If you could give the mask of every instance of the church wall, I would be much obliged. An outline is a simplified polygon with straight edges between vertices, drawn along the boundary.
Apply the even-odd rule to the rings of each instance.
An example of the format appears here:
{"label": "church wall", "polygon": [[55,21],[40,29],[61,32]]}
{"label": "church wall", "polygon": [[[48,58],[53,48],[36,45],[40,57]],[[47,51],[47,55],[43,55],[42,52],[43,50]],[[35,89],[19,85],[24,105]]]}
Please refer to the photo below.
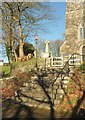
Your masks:
{"label": "church wall", "polygon": [[66,5],[66,39],[65,43],[61,46],[60,50],[60,54],[63,55],[68,55],[74,53],[80,53],[80,47],[84,44],[82,40],[80,40],[79,35],[79,25],[83,22],[85,21],[85,16],[84,12],[85,14],[85,9],[84,9],[85,7],[83,3],[84,2],[67,2]]}

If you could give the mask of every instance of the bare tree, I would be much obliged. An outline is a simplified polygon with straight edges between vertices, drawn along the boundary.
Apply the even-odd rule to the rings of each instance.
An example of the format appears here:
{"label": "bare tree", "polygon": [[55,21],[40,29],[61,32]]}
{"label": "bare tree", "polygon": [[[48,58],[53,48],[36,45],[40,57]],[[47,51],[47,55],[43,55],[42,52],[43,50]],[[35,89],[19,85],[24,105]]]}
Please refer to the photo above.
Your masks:
{"label": "bare tree", "polygon": [[[2,5],[2,6],[1,10],[2,8],[3,22],[3,38],[6,50],[8,52],[7,56],[8,56],[10,62],[11,62],[10,58],[14,57],[13,56],[13,54],[17,62],[17,57],[16,55],[15,48],[18,43],[19,47],[19,58],[22,59],[23,59],[24,55],[23,48],[24,42],[30,33],[33,33],[33,31],[38,29],[42,30],[43,28],[43,24],[41,24],[45,22],[45,20],[50,20],[49,13],[48,15],[49,7],[45,4],[47,3],[30,2],[4,2]],[[42,21],[44,22],[41,22]]]}
{"label": "bare tree", "polygon": [[50,42],[50,51],[52,51],[53,56],[57,56],[55,55],[60,56],[60,47],[63,43],[65,41],[61,40],[54,40]]}

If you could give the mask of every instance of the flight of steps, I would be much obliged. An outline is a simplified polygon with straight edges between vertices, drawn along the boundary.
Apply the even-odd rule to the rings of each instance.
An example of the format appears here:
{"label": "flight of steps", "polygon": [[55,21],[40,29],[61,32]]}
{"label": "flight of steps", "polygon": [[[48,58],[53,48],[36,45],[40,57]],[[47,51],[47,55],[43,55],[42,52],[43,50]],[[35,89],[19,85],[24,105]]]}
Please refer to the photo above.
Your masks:
{"label": "flight of steps", "polygon": [[[39,73],[38,75],[34,74],[36,75],[32,77],[31,80],[30,80],[26,83],[24,83],[23,87],[21,87],[19,92],[18,93],[17,95],[16,93],[16,100],[23,102],[27,105],[37,106],[41,107],[50,108],[50,106],[52,103],[53,101],[55,105],[57,103],[59,104],[63,98],[67,89],[67,85],[69,81],[68,82],[69,77],[68,76],[64,76],[64,72],[63,75],[64,77],[61,78],[61,73],[60,75],[57,79],[58,72],[57,74],[58,71],[52,71],[54,72],[50,71],[51,72],[47,71],[46,75]],[[55,81],[54,85],[53,82],[53,81]],[[53,83],[53,88],[52,86]]]}
{"label": "flight of steps", "polygon": [[39,78],[36,76],[35,76],[30,79],[32,80],[30,80],[26,83],[24,83],[23,87],[20,88],[20,92],[19,90],[16,95],[16,100],[23,102],[27,105],[31,106],[35,106],[36,108],[36,106],[45,107],[49,108],[50,107],[49,104],[50,106],[49,101],[47,95],[48,93],[49,95],[48,91],[49,87],[48,88],[49,83],[45,83],[45,81],[41,79],[40,81]]}
{"label": "flight of steps", "polygon": [[[25,83],[23,85],[20,89],[20,90],[17,91],[15,96],[12,97],[12,99],[19,101],[27,105],[32,106],[37,106],[41,107],[50,108],[50,105],[52,105],[52,103],[57,104],[61,103],[61,101],[62,101],[66,91],[67,91],[67,89],[69,81],[69,76],[71,75],[70,73],[68,77],[68,74],[64,72],[66,71],[64,71],[60,72],[62,71],[58,69],[56,70],[47,70],[39,71],[38,73],[34,73],[34,74],[31,78],[30,80],[29,80]],[[11,79],[11,80],[15,77],[11,78],[7,79],[7,80]]]}

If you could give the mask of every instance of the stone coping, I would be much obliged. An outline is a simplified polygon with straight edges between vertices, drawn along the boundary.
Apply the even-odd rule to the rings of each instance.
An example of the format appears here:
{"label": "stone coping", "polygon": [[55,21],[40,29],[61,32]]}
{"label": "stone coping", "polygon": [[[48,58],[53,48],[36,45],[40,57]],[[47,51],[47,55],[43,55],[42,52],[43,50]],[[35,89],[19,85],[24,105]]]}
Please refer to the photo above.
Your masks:
{"label": "stone coping", "polygon": [[1,78],[0,80],[7,80],[12,79],[16,76],[10,76],[12,77]]}

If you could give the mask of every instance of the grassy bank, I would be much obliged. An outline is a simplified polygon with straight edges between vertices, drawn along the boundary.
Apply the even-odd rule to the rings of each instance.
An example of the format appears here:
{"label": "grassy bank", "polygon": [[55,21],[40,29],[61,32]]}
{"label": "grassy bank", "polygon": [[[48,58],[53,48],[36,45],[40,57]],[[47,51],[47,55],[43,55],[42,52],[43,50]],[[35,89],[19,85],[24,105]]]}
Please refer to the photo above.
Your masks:
{"label": "grassy bank", "polygon": [[[32,60],[21,62],[14,62],[12,65],[12,69],[15,70],[13,69],[18,69],[22,71],[26,71],[24,70],[29,71],[35,68],[36,63],[36,59],[30,59]],[[43,66],[44,66],[44,60],[42,58],[38,58],[37,63],[38,63],[38,67]]]}
{"label": "grassy bank", "polygon": [[10,65],[6,66],[5,64],[4,66],[0,66],[0,73],[4,73],[4,76],[10,76]]}
{"label": "grassy bank", "polygon": [[[34,59],[32,59],[28,61],[24,61],[20,62],[21,61],[15,62],[14,62],[10,65],[5,65],[0,67],[0,73],[4,72],[4,77],[10,76],[10,74],[11,76],[10,71],[12,71],[12,76],[15,71],[16,73],[16,70],[23,71],[29,71],[35,68],[36,61],[35,57]],[[43,66],[44,68],[44,59],[40,58],[38,58],[37,63],[38,63],[38,67],[39,67]]]}

